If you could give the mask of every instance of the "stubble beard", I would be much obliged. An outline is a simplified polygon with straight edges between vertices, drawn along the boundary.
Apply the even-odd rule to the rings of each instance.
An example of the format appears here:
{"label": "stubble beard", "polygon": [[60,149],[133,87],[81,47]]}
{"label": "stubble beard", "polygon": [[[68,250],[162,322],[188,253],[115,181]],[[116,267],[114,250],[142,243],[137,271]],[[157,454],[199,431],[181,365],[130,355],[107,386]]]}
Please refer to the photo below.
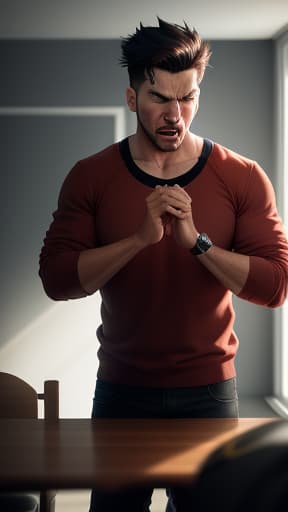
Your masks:
{"label": "stubble beard", "polygon": [[180,147],[182,143],[182,141],[181,141],[176,145],[178,146],[170,147],[172,146],[167,147],[163,147],[159,144],[158,143],[156,137],[152,133],[147,130],[145,126],[142,122],[137,108],[136,112],[137,120],[138,124],[141,128],[142,131],[148,139],[156,149],[162,152],[173,152],[177,151]]}

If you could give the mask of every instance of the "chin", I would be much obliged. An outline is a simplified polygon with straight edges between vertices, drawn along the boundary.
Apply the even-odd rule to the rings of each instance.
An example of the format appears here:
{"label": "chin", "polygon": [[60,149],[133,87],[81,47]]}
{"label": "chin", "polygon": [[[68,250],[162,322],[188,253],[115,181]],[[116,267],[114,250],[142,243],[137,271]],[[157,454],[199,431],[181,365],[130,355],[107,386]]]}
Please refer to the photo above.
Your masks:
{"label": "chin", "polygon": [[163,152],[173,152],[178,150],[182,144],[183,142],[183,140],[179,140],[179,139],[173,142],[168,143],[170,142],[163,143],[157,141],[157,139],[155,139],[154,142],[154,144],[158,149],[159,150]]}
{"label": "chin", "polygon": [[177,145],[176,145],[172,147],[171,146],[167,147],[162,147],[158,146],[158,149],[163,152],[173,152],[177,151],[180,147],[181,144]]}

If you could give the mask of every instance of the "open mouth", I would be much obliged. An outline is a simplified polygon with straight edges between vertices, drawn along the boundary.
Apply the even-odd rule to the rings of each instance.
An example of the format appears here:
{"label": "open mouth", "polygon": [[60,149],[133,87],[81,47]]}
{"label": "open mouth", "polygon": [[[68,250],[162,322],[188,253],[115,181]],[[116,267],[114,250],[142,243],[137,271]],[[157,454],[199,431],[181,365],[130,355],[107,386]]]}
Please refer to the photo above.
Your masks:
{"label": "open mouth", "polygon": [[176,129],[165,128],[157,130],[157,133],[163,136],[172,137],[174,137],[178,135],[178,130]]}

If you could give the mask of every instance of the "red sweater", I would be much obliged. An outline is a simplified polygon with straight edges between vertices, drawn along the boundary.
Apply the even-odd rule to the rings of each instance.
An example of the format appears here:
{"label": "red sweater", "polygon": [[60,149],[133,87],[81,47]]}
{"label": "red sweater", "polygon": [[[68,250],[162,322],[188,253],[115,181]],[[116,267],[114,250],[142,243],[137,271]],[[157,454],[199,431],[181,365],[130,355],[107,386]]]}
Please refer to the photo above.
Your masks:
{"label": "red sweater", "polygon": [[[250,256],[250,272],[239,297],[263,306],[274,307],[282,305],[287,293],[288,245],[276,207],[273,189],[266,175],[259,165],[215,143],[205,140],[202,154],[197,165],[177,179],[161,180],[141,171],[132,160],[127,139],[118,144],[114,144],[101,152],[78,162],[67,176],[60,193],[58,207],[45,239],[40,258],[40,275],[46,292],[51,299],[60,300],[83,297],[88,294],[81,287],[77,271],[77,261],[81,251],[112,243],[136,232],[145,214],[145,198],[156,184],[178,184],[184,187],[193,200],[193,217],[198,231],[207,233],[215,245]],[[171,236],[165,236],[159,243],[143,249],[100,290],[102,299],[101,315],[102,322],[97,331],[100,344],[98,377],[108,381],[136,385],[169,387],[205,385],[235,376],[234,359],[239,343],[233,330],[234,314],[231,293],[186,249],[179,247]]]}

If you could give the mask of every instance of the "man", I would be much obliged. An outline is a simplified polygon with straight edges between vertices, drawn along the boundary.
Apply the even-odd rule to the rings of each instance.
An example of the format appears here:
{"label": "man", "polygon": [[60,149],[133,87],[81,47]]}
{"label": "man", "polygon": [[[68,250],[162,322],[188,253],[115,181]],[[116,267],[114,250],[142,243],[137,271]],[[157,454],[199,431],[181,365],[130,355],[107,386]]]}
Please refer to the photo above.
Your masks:
{"label": "man", "polygon": [[[93,409],[93,417],[238,417],[234,360],[239,341],[233,331],[234,315],[232,293],[243,299],[268,307],[278,307],[284,302],[287,292],[288,244],[276,207],[274,194],[270,181],[258,164],[206,139],[193,134],[189,129],[199,107],[200,84],[210,57],[211,50],[195,30],[167,23],[160,19],[158,27],[142,27],[122,42],[122,65],[128,67],[130,85],[127,90],[127,105],[137,116],[137,130],[135,134],[76,164],[65,180],[60,194],[58,208],[45,240],[40,259],[40,275],[47,294],[55,300],[79,298],[100,290],[102,324],[97,331],[99,342],[99,367]],[[121,494],[92,493],[91,511],[126,510],[148,510],[152,489],[133,489]],[[170,495],[177,510],[185,510],[189,490],[172,489]]]}

